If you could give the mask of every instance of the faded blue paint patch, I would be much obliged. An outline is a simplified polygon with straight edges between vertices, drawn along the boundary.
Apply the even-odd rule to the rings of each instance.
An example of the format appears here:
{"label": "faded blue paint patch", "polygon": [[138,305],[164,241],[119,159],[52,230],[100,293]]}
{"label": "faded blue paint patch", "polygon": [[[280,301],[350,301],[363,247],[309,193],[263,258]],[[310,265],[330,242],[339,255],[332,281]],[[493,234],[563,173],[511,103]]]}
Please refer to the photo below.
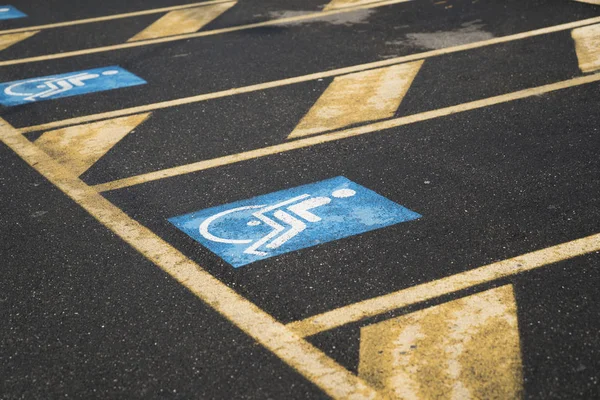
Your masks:
{"label": "faded blue paint patch", "polygon": [[4,6],[0,6],[0,20],[4,20],[20,18],[27,17],[27,15],[22,12],[18,10],[14,7],[10,5],[6,5]]}
{"label": "faded blue paint patch", "polygon": [[62,74],[16,81],[3,83],[0,84],[0,104],[7,106],[12,106],[53,99],[132,86],[146,84],[144,80],[118,66],[105,67]]}
{"label": "faded blue paint patch", "polygon": [[420,218],[421,215],[393,202],[374,192],[343,177],[337,177],[326,180],[199,211],[168,219],[172,224],[203,245],[236,268],[267,258],[392,225]]}

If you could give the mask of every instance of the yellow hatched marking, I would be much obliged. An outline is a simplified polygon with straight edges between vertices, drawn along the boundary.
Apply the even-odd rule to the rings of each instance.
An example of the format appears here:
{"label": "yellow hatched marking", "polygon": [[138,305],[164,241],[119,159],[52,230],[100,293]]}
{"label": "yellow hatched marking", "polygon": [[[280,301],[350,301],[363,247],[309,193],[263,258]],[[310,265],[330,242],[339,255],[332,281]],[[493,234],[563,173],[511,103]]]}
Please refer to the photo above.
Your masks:
{"label": "yellow hatched marking", "polygon": [[597,24],[575,29],[572,32],[572,37],[574,40],[580,69],[585,73],[595,71],[600,69],[600,24]]}
{"label": "yellow hatched marking", "polygon": [[269,315],[228,287],[141,224],[131,218],[62,166],[0,118],[0,140],[16,153],[31,166],[110,230],[238,327],[332,397],[338,399],[373,399],[378,397],[378,393],[358,377],[351,373],[306,341],[299,337]]}
{"label": "yellow hatched marking", "polygon": [[359,376],[376,388],[389,394],[390,398],[423,400],[428,399],[516,399],[522,396],[522,367],[515,299],[511,284],[501,287],[361,328],[360,341]]}
{"label": "yellow hatched marking", "polygon": [[146,113],[81,125],[45,132],[34,143],[77,176],[82,174],[124,137],[149,117],[151,113]]}
{"label": "yellow hatched marking", "polygon": [[345,75],[335,78],[315,104],[288,137],[288,139],[306,136],[331,130],[338,129],[354,124],[393,117],[396,111],[424,61],[419,61]]}
{"label": "yellow hatched marking", "polygon": [[148,182],[190,173],[249,160],[335,141],[342,139],[373,133],[388,129],[441,117],[494,105],[547,93],[554,91],[585,84],[600,81],[600,73],[568,80],[493,97],[435,110],[374,123],[358,127],[300,139],[280,144],[193,163],[121,179],[97,185],[93,187],[100,192],[118,189]]}
{"label": "yellow hatched marking", "polygon": [[119,14],[85,19],[61,22],[41,25],[18,28],[0,31],[0,35],[4,34],[28,31],[37,30],[43,30],[63,27],[77,25],[120,19],[166,12],[174,10],[181,9],[203,5],[217,4],[232,1],[230,0],[215,0],[213,1],[209,1],[196,3],[192,3],[184,5],[166,7]]}
{"label": "yellow hatched marking", "polygon": [[236,4],[235,0],[234,2],[218,4],[207,6],[202,6],[173,11],[168,13],[140,32],[128,40],[129,42],[178,35],[195,32],[218,17]]}
{"label": "yellow hatched marking", "polygon": [[97,120],[150,111],[209,100],[247,93],[319,79],[331,77],[391,65],[474,49],[488,46],[571,29],[582,26],[600,22],[600,17],[587,19],[558,25],[487,40],[399,57],[391,59],[362,64],[305,75],[215,92],[138,106],[52,122],[20,128],[17,129],[22,133],[51,129],[63,126],[78,124]]}
{"label": "yellow hatched marking", "polygon": [[40,32],[41,31],[30,31],[26,32],[9,34],[5,34],[0,36],[0,51],[7,49],[13,45],[31,37]]}
{"label": "yellow hatched marking", "polygon": [[496,280],[505,278],[579,256],[600,251],[600,233],[546,248],[467,271],[431,282],[415,286],[392,293],[346,306],[298,321],[286,325],[295,332],[304,337],[310,336],[327,330],[410,305],[427,301],[462,290]]}

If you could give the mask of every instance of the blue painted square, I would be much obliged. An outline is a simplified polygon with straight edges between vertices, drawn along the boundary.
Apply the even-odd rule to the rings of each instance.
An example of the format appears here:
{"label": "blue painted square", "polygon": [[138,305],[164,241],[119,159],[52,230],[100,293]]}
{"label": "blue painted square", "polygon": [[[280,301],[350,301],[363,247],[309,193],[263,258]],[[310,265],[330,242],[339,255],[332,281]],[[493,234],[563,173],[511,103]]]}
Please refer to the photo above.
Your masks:
{"label": "blue painted square", "polygon": [[0,84],[0,104],[7,106],[12,106],[53,99],[132,86],[146,84],[144,80],[118,66],[105,67],[49,76],[3,83]]}
{"label": "blue painted square", "polygon": [[420,218],[421,215],[393,202],[374,192],[343,177],[337,177],[326,180],[199,211],[168,219],[171,223],[235,267],[240,267],[259,260],[396,224]]}
{"label": "blue painted square", "polygon": [[9,5],[4,5],[6,6],[0,6],[0,20],[4,20],[20,18],[26,17],[27,15],[22,12],[18,10],[14,7]]}

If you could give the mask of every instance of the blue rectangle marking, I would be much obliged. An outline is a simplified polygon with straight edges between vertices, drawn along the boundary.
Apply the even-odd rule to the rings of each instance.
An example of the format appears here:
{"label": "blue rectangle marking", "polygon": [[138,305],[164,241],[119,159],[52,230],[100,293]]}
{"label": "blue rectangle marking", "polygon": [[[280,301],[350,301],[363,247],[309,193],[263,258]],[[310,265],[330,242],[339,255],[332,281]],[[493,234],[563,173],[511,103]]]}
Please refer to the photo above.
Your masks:
{"label": "blue rectangle marking", "polygon": [[146,81],[118,66],[105,67],[23,80],[0,83],[0,104],[7,106],[15,106],[40,101],[72,96],[145,84]]}
{"label": "blue rectangle marking", "polygon": [[172,224],[236,268],[264,259],[282,254],[420,218],[422,216],[342,176],[220,206],[210,208],[175,217],[168,219]]}
{"label": "blue rectangle marking", "polygon": [[3,5],[5,6],[0,6],[0,20],[4,20],[20,18],[27,17],[27,15],[10,5]]}

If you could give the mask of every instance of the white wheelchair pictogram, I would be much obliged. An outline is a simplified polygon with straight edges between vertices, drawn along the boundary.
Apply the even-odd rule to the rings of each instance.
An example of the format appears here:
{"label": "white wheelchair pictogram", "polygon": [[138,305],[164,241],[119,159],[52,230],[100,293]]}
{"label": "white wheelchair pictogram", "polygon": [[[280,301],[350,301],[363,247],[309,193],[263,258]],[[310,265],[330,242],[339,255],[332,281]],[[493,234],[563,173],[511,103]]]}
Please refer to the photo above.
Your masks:
{"label": "white wheelchair pictogram", "polygon": [[106,76],[119,74],[119,70],[108,70],[100,74],[85,72],[76,74],[69,76],[57,78],[38,78],[16,83],[7,87],[4,91],[5,94],[11,96],[24,97],[24,100],[31,101],[35,101],[38,99],[48,98],[61,93],[67,92],[75,88],[84,87],[87,81],[99,78],[101,75]]}
{"label": "white wheelchair pictogram", "polygon": [[[250,245],[244,250],[245,254],[264,256],[268,255],[267,249],[271,250],[279,248],[287,242],[301,233],[307,228],[307,223],[317,223],[321,221],[320,217],[309,211],[328,204],[333,200],[329,197],[312,197],[308,194],[304,194],[272,205],[254,205],[234,208],[213,215],[202,222],[199,227],[199,233],[208,240],[219,243],[232,244],[246,244]],[[256,226],[264,224],[272,229],[268,234],[258,239],[235,239],[225,238],[214,235],[210,232],[211,224],[228,215],[249,210],[255,210],[247,223],[248,226]],[[355,196],[356,192],[351,189],[339,189],[331,193],[332,198],[343,198]],[[272,217],[265,214],[272,212]]]}

